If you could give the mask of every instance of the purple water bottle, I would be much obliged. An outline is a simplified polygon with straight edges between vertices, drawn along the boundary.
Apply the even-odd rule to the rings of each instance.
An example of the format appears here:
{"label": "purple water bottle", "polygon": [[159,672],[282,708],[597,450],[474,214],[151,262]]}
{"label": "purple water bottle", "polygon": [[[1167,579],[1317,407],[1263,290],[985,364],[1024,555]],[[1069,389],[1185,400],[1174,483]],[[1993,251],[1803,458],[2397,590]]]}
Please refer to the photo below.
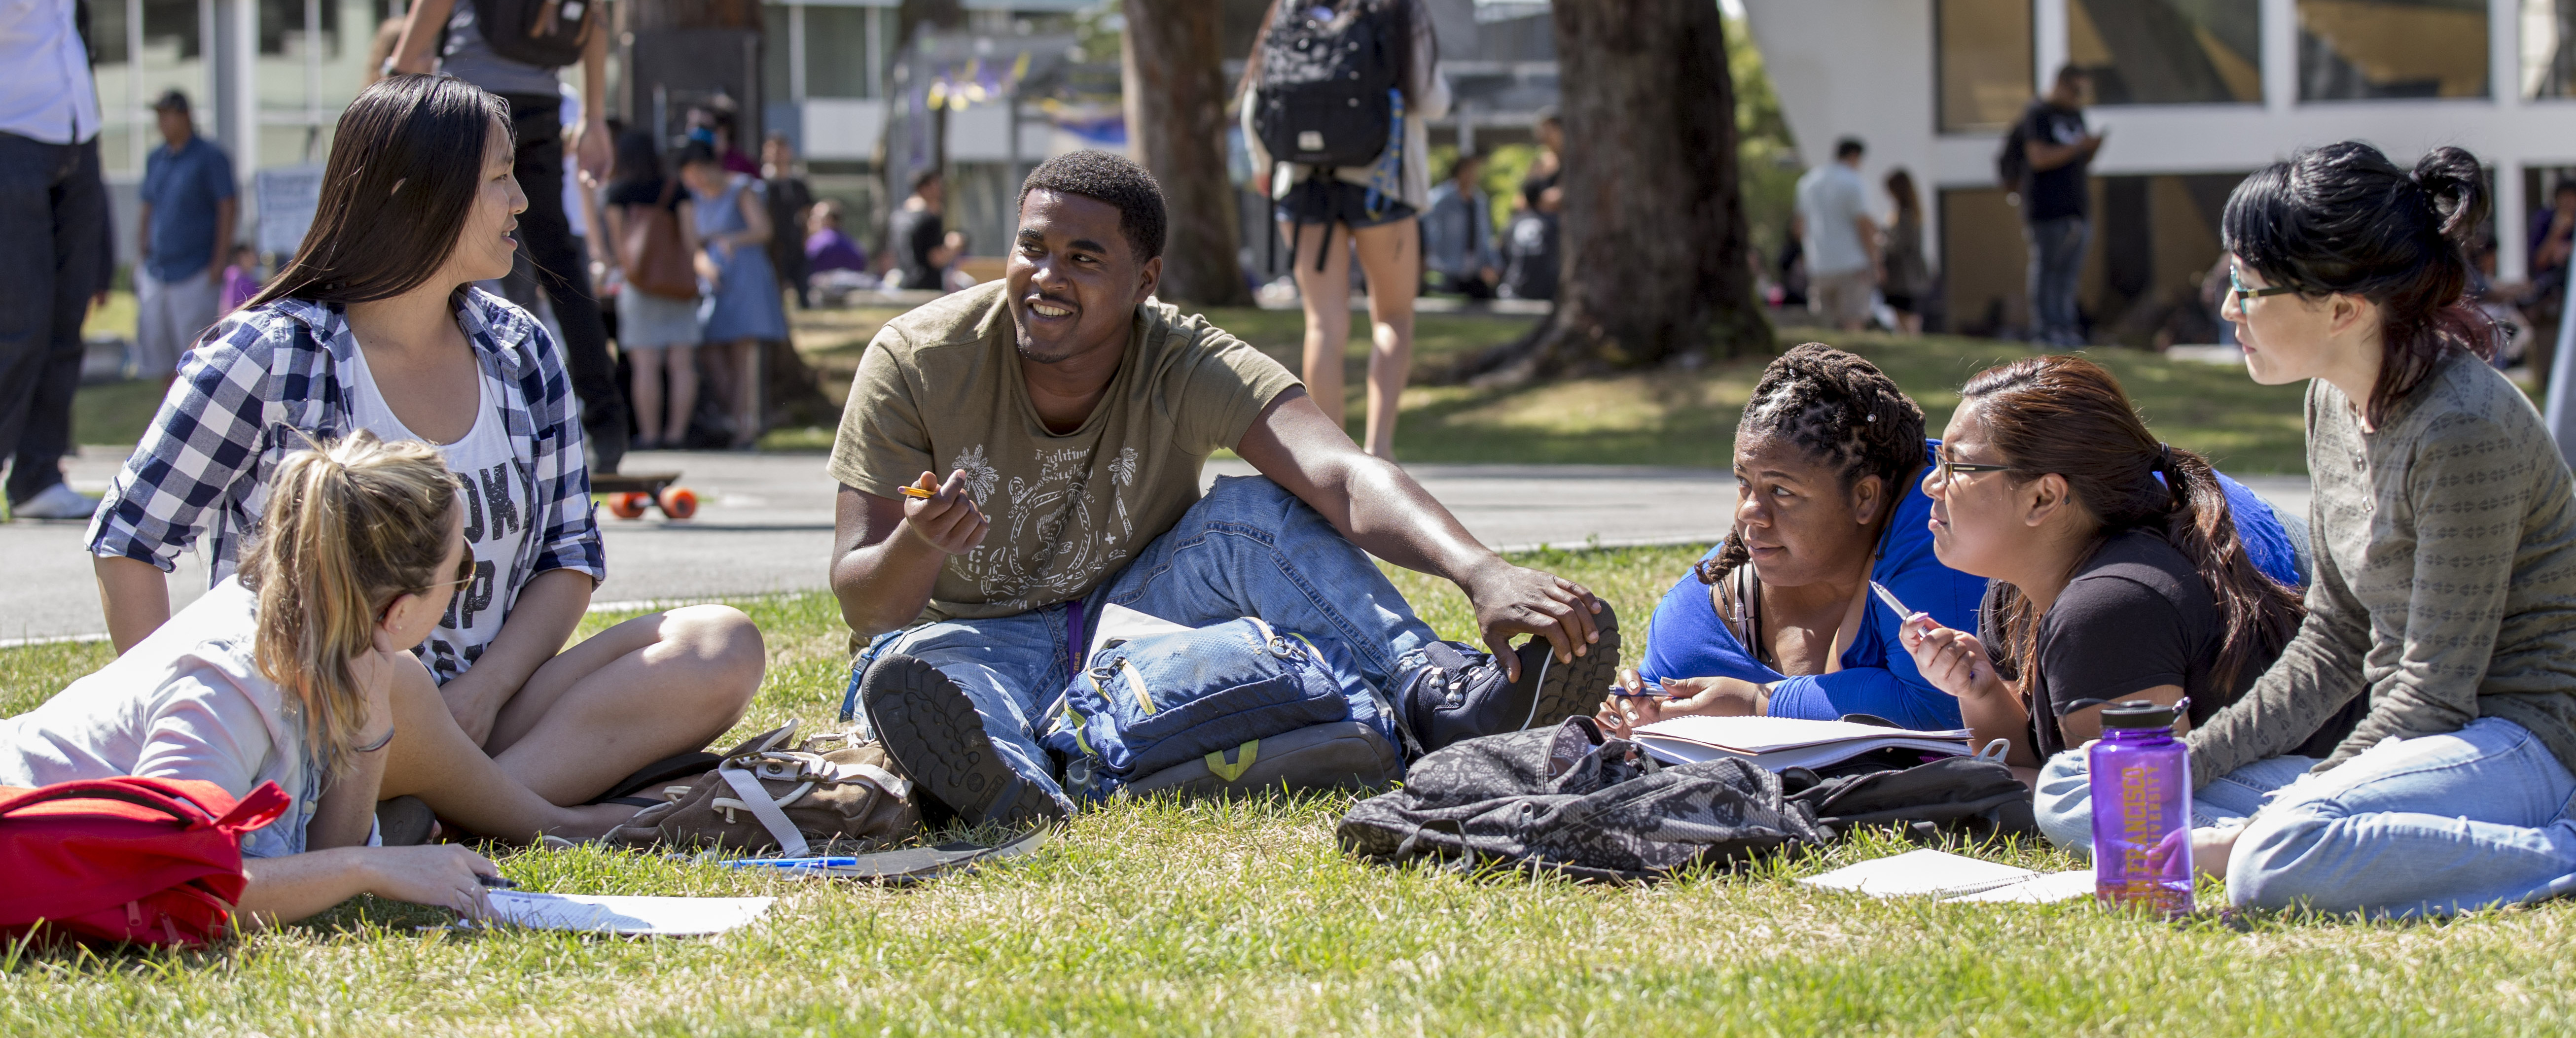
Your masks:
{"label": "purple water bottle", "polygon": [[2186,746],[2174,737],[2173,727],[2189,701],[2166,707],[2141,699],[2107,705],[2101,712],[2102,737],[2088,753],[2097,898],[2106,904],[2155,906],[2170,918],[2192,912],[2193,880],[2190,847],[2192,784]]}

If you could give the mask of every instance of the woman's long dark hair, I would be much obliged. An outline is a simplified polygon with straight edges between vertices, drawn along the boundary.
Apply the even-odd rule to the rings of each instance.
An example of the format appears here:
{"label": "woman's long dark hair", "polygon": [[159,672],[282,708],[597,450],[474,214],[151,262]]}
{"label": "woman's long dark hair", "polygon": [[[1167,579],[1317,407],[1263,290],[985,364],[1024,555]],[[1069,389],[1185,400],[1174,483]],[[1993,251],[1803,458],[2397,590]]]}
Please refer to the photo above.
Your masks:
{"label": "woman's long dark hair", "polygon": [[[1767,366],[1740,418],[1735,437],[1740,444],[1751,434],[1767,434],[1798,446],[1812,461],[1832,468],[1846,492],[1864,476],[1879,475],[1886,484],[1886,511],[1890,513],[1907,491],[1906,482],[1925,461],[1925,421],[1922,411],[1888,376],[1862,357],[1818,343],[1805,343],[1790,350]],[[1713,586],[1751,557],[1739,529],[1730,529],[1721,552],[1696,567],[1700,580]]]}
{"label": "woman's long dark hair", "polygon": [[[1991,368],[1971,378],[1961,392],[1962,406],[1978,403],[1980,424],[2017,486],[2052,472],[2066,479],[2072,499],[2102,524],[2093,541],[2078,556],[2078,566],[2115,533],[2142,528],[2158,532],[2189,561],[2214,598],[2226,632],[2212,673],[2219,687],[2232,691],[2243,668],[2256,658],[2277,655],[2305,616],[2298,593],[2263,574],[2253,563],[2238,534],[2223,487],[2204,456],[2162,444],[2145,426],[2114,376],[2092,361],[2065,355],[2029,357]],[[2032,675],[2038,617],[2018,588],[1998,582],[1996,604],[2007,635],[2003,648],[2019,675]]]}
{"label": "woman's long dark hair", "polygon": [[2457,349],[2492,358],[2501,338],[2493,321],[2464,298],[2471,271],[2463,246],[2486,224],[2490,204],[2484,171],[2472,154],[2456,147],[2436,148],[2407,172],[2369,144],[2347,141],[2308,150],[2249,175],[2232,193],[2222,217],[2224,247],[2273,285],[2294,287],[2304,295],[2347,294],[2368,298],[2382,309],[2382,367],[2363,413],[2376,425],[2390,404],[2413,391],[2444,356]]}
{"label": "woman's long dark hair", "polygon": [[508,133],[510,114],[501,98],[452,78],[408,74],[391,76],[365,89],[339,118],[313,221],[295,256],[248,306],[258,306],[284,297],[343,304],[387,299],[415,288],[437,271],[452,253],[477,196],[492,133]]}
{"label": "woman's long dark hair", "polygon": [[611,184],[648,183],[664,179],[660,153],[654,136],[649,130],[631,129],[616,138],[614,166],[611,172]]}
{"label": "woman's long dark hair", "polygon": [[[1311,6],[1327,7],[1338,12],[1356,5],[1366,5],[1376,10],[1390,28],[1391,45],[1388,57],[1393,66],[1394,80],[1405,99],[1408,111],[1418,110],[1418,100],[1413,95],[1413,61],[1416,53],[1412,43],[1418,23],[1422,32],[1434,31],[1427,18],[1416,22],[1420,0],[1319,0],[1315,4],[1299,6],[1300,12]],[[1283,0],[1271,0],[1256,35],[1235,95],[1238,100],[1245,99],[1260,80],[1263,46],[1280,17]]]}

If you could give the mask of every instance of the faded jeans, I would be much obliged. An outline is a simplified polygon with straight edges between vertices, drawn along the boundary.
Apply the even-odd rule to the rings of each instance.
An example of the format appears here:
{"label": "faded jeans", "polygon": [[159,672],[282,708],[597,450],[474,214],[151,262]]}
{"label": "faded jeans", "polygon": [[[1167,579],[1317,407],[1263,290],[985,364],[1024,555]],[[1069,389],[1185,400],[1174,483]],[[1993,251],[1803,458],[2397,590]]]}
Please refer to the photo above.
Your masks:
{"label": "faded jeans", "polygon": [[[1285,631],[1336,637],[1346,646],[1363,682],[1392,694],[1398,679],[1423,663],[1422,650],[1437,639],[1373,562],[1315,511],[1265,477],[1221,477],[1209,493],[1099,591],[1081,600],[1087,631],[1105,601],[1192,628],[1254,615]],[[1071,604],[1060,604],[1004,618],[937,622],[879,636],[859,655],[845,700],[844,719],[854,716],[858,683],[867,666],[885,653],[900,653],[924,660],[956,683],[975,704],[987,735],[1013,772],[1054,798],[1067,814],[1076,807],[1055,778],[1051,760],[1035,739],[1035,730],[1072,677]]]}
{"label": "faded jeans", "polygon": [[[2576,891],[2576,821],[2568,813],[2576,779],[2529,730],[2489,716],[2448,734],[2385,741],[2323,774],[2309,774],[2310,757],[2273,757],[2239,769],[2194,793],[2194,826],[2242,826],[2226,876],[2231,903],[2241,907],[2285,908],[2303,905],[2323,911],[2398,917],[2466,911],[2507,903],[2537,901]],[[2089,852],[2091,815],[2085,751],[2073,750],[2054,756],[2041,771],[2035,804],[2040,828],[2057,845]]]}
{"label": "faded jeans", "polygon": [[2084,345],[2077,307],[2077,295],[2090,229],[2086,216],[2067,216],[2025,223],[2029,260],[2028,281],[2033,341],[2060,346]]}

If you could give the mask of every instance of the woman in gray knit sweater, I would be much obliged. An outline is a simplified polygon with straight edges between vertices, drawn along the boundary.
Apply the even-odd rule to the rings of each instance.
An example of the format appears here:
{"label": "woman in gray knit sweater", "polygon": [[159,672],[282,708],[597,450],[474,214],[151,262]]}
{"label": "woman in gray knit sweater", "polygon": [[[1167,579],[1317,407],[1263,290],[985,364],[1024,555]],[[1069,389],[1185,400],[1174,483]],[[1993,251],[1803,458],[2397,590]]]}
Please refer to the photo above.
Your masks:
{"label": "woman in gray knit sweater", "polygon": [[[2369,145],[2347,142],[2310,151],[2251,175],[2232,195],[2223,220],[2235,281],[2222,313],[2236,325],[2252,378],[2267,385],[2309,380],[2306,411],[2316,573],[2300,630],[2249,692],[2188,735],[2196,786],[2224,779],[2268,790],[2266,803],[2243,823],[2194,830],[2193,851],[2202,870],[2225,877],[2234,904],[2390,915],[2437,914],[2554,896],[2576,888],[2576,775],[2576,484],[2529,400],[2486,362],[2497,333],[2462,297],[2469,275],[2458,241],[2488,218],[2481,167],[2467,151],[2443,147],[2406,172]],[[2043,827],[2064,840],[2083,804],[2066,783],[2082,778],[2082,754],[2064,753],[2043,770],[2038,807]],[[2357,696],[2368,704],[2357,728],[2321,760],[2288,754]]]}

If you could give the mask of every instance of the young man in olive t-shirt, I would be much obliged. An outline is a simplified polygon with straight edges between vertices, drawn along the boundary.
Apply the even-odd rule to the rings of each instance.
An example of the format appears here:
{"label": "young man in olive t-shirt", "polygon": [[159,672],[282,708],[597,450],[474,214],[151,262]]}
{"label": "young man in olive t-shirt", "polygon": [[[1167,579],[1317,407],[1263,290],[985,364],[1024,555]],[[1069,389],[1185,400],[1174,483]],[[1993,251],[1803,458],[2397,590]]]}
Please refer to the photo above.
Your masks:
{"label": "young man in olive t-shirt", "polygon": [[[1616,665],[1616,618],[1584,587],[1502,561],[1397,467],[1361,452],[1279,364],[1197,317],[1154,300],[1166,219],[1159,187],[1141,166],[1104,152],[1075,152],[1048,160],[1023,183],[1020,225],[1004,281],[947,297],[888,323],[861,358],[829,467],[840,485],[832,586],[855,633],[872,640],[854,668],[851,699],[926,797],[964,820],[1015,822],[1073,810],[1032,730],[1073,673],[1083,632],[1109,602],[1190,627],[1255,615],[1281,627],[1339,637],[1369,685],[1390,692],[1416,730],[1448,724],[1462,702],[1498,696],[1543,724],[1585,711]],[[1370,560],[1369,555],[1457,581],[1474,605],[1487,652],[1437,640]],[[1218,448],[1230,448],[1264,475],[1225,480],[1200,498],[1200,464]],[[1522,653],[1501,651],[1518,634],[1540,634]]]}

